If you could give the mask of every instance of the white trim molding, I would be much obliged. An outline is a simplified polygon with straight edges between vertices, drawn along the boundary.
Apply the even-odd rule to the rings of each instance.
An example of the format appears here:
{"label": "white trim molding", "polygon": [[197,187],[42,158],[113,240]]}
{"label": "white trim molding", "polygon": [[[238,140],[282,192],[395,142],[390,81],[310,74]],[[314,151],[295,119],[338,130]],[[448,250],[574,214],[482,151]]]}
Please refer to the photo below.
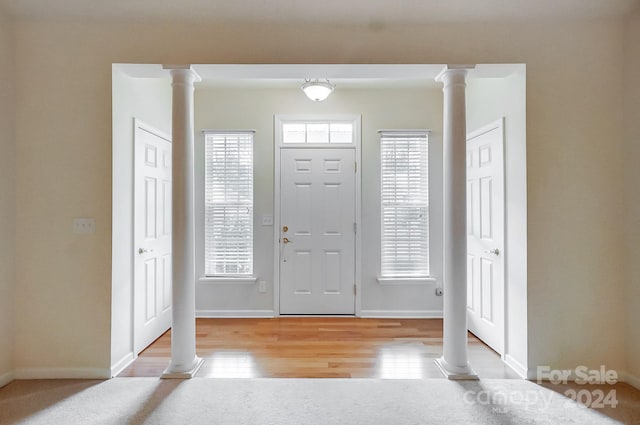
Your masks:
{"label": "white trim molding", "polygon": [[259,278],[255,276],[239,277],[210,276],[203,276],[198,279],[197,283],[200,284],[230,285],[241,284],[255,284]]}
{"label": "white trim molding", "polygon": [[115,377],[121,373],[128,366],[135,361],[136,357],[133,352],[129,352],[118,361],[111,366],[111,372],[110,376]]}
{"label": "white trim molding", "polygon": [[427,277],[408,277],[404,278],[400,277],[377,277],[377,282],[381,285],[420,285],[437,284],[437,278]]}
{"label": "white trim molding", "polygon": [[13,371],[10,371],[6,373],[1,375],[0,376],[0,388],[4,387],[10,383],[14,380],[15,380],[15,376]]}
{"label": "white trim molding", "polygon": [[634,375],[626,371],[623,371],[619,373],[620,380],[630,385],[639,390],[640,390],[640,377]]}
{"label": "white trim molding", "polygon": [[407,319],[420,318],[418,319],[429,318],[439,319],[443,318],[443,314],[442,310],[361,310],[359,317],[366,318],[390,318],[401,319],[399,318]]}
{"label": "white trim molding", "polygon": [[15,379],[23,380],[46,379],[111,379],[111,368],[86,368],[64,367],[36,367],[34,368],[21,368],[15,370]]}
{"label": "white trim molding", "polygon": [[506,364],[523,379],[528,379],[527,372],[527,368],[512,356],[506,353],[503,360],[505,364]]}
{"label": "white trim molding", "polygon": [[244,130],[240,129],[203,129],[201,131],[203,134],[214,133],[238,134],[251,133],[255,134],[257,130],[253,129],[248,129]]}
{"label": "white trim molding", "polygon": [[273,310],[196,310],[196,318],[273,318],[275,314]]}

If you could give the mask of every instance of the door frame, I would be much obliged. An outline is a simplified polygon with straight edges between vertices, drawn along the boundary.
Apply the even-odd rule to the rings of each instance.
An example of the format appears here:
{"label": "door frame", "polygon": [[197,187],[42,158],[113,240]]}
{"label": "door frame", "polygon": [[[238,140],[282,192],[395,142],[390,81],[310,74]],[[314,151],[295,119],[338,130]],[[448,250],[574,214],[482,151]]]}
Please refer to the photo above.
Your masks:
{"label": "door frame", "polygon": [[[132,197],[132,231],[131,238],[132,248],[131,253],[132,263],[131,310],[131,324],[132,328],[131,337],[132,350],[134,359],[138,357],[138,341],[140,337],[139,332],[139,325],[136,314],[137,303],[136,292],[136,269],[139,265],[138,260],[139,255],[136,250],[137,245],[136,236],[137,211],[135,198],[136,194],[136,185],[140,176],[141,171],[137,165],[136,160],[137,158],[136,153],[138,145],[140,141],[136,136],[138,129],[163,139],[173,146],[171,136],[137,118],[134,118],[133,139],[133,181],[131,197]],[[171,310],[173,307],[173,299],[172,301]]]}
{"label": "door frame", "polygon": [[361,132],[361,114],[324,114],[302,115],[275,114],[274,119],[274,186],[273,227],[274,283],[274,316],[280,316],[280,259],[281,197],[281,150],[291,148],[332,148],[353,149],[352,145],[343,146],[326,144],[326,146],[317,144],[305,145],[293,145],[287,146],[282,144],[282,123],[298,121],[304,122],[315,121],[325,122],[330,121],[353,122],[354,128],[356,169],[355,176],[355,220],[356,224],[355,245],[355,271],[354,282],[356,290],[355,299],[355,316],[359,317],[361,313],[361,228],[362,187],[361,174],[362,167],[361,148],[362,139]]}
{"label": "door frame", "polygon": [[[508,275],[507,277],[508,255],[509,251],[507,243],[507,193],[506,189],[507,185],[506,160],[506,145],[505,118],[502,117],[466,134],[465,146],[471,140],[497,129],[500,133],[501,137],[502,159],[503,187],[503,221],[502,225],[503,231],[503,284],[502,299],[503,327],[502,332],[503,352],[499,353],[503,361],[506,361],[508,331]],[[476,335],[477,339],[483,340]]]}

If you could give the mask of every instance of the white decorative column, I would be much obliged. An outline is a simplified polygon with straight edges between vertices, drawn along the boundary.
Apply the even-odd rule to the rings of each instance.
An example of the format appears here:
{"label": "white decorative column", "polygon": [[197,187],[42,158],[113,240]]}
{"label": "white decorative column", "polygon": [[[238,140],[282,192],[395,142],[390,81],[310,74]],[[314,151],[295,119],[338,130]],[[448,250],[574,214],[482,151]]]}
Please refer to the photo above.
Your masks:
{"label": "white decorative column", "polygon": [[435,79],[444,84],[443,160],[444,182],[444,280],[443,284],[444,294],[444,312],[443,356],[435,361],[448,379],[479,379],[468,364],[467,353],[467,261],[466,200],[466,114],[465,95],[467,71],[475,66],[447,66]]}
{"label": "white decorative column", "polygon": [[165,66],[171,73],[173,90],[172,107],[172,302],[171,363],[161,377],[189,379],[195,375],[204,361],[196,356],[195,304],[194,215],[194,82],[199,81],[198,75],[187,66]]}

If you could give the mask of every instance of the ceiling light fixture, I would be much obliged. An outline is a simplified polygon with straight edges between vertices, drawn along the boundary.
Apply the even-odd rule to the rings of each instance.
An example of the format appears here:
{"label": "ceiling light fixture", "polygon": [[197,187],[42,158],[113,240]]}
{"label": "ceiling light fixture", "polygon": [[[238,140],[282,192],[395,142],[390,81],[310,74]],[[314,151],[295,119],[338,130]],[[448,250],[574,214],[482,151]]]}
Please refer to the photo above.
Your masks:
{"label": "ceiling light fixture", "polygon": [[330,83],[328,79],[325,81],[320,81],[316,78],[313,82],[309,79],[305,79],[305,83],[301,87],[306,96],[310,99],[314,101],[323,101],[333,92],[335,88],[334,84]]}

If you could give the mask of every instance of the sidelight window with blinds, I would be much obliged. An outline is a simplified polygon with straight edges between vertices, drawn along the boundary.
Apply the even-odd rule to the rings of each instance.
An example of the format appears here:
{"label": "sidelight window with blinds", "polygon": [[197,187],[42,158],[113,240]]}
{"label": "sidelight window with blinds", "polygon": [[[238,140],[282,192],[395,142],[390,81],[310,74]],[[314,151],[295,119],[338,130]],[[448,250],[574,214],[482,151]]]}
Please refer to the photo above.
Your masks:
{"label": "sidelight window with blinds", "polygon": [[253,147],[254,131],[216,131],[206,130],[204,134],[205,140],[205,252],[204,267],[206,276],[249,276],[253,274]]}
{"label": "sidelight window with blinds", "polygon": [[416,278],[429,276],[429,214],[428,169],[428,130],[394,131],[380,130],[381,175],[381,273],[382,277]]}

